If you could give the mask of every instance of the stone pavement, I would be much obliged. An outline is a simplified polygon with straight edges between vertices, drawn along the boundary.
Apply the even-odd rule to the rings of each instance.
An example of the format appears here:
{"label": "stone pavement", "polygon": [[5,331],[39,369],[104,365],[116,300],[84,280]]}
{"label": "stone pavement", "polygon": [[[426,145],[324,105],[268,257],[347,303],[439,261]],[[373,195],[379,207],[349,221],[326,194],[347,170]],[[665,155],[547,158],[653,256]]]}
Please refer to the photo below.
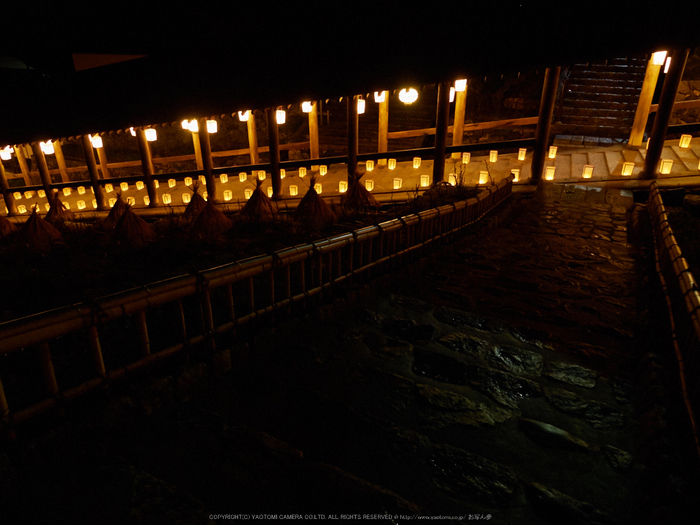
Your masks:
{"label": "stone pavement", "polygon": [[[52,490],[52,520],[66,513],[59,505],[61,490],[81,494],[82,517],[105,506],[117,517],[96,522],[208,522],[210,514],[269,513],[378,514],[403,524],[402,515],[454,516],[453,522],[484,521],[513,524],[628,524],[683,521],[683,487],[673,450],[673,425],[666,418],[670,396],[661,380],[665,334],[644,294],[650,282],[648,250],[629,242],[628,228],[636,224],[631,195],[572,186],[542,185],[535,194],[516,194],[505,209],[468,237],[418,265],[381,279],[363,293],[339,294],[337,302],[265,331],[255,330],[230,351],[232,370],[221,377],[210,376],[208,387],[181,404],[183,378],[164,380],[114,402],[109,417],[63,441],[69,442],[38,477]],[[0,472],[31,485],[32,475],[0,468]],[[189,376],[207,376],[201,368],[189,371]]]}

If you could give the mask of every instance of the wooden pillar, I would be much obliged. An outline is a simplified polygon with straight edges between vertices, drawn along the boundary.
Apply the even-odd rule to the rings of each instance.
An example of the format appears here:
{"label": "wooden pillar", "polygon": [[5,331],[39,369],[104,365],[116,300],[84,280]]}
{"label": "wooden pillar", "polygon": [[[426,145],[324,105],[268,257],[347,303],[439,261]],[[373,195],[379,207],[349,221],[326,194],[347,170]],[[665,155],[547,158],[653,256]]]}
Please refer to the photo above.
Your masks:
{"label": "wooden pillar", "polygon": [[254,111],[250,109],[247,125],[248,136],[250,155],[250,163],[254,165],[259,163],[258,144],[256,124]]}
{"label": "wooden pillar", "polygon": [[[378,152],[388,152],[388,131],[389,109],[389,91],[383,91],[382,93],[384,97],[383,101],[379,103],[378,132]],[[379,159],[378,166],[385,166],[387,163],[387,159]]]}
{"label": "wooden pillar", "polygon": [[437,101],[436,126],[434,153],[433,174],[432,184],[434,185],[444,180],[445,156],[447,138],[449,111],[449,84],[444,82],[439,84],[438,88]]}
{"label": "wooden pillar", "polygon": [[159,200],[153,176],[155,172],[150,146],[146,137],[145,130],[142,128],[135,128],[135,130],[145,182],[146,187],[149,199],[149,207],[155,207],[159,205]]}
{"label": "wooden pillar", "polygon": [[648,144],[644,167],[642,173],[642,178],[651,179],[656,177],[665,139],[677,92],[690,50],[685,48],[674,52],[668,73],[664,81],[657,112],[654,121]]}
{"label": "wooden pillar", "polygon": [[12,216],[17,214],[17,208],[14,197],[9,189],[9,185],[7,179],[5,170],[1,160],[0,161],[0,192],[2,195],[6,206],[8,211],[8,215]]}
{"label": "wooden pillar", "polygon": [[309,129],[310,155],[310,159],[316,159],[320,158],[319,132],[318,119],[318,105],[316,100],[311,105],[311,110],[308,115]]}
{"label": "wooden pillar", "polygon": [[32,186],[31,181],[29,173],[29,169],[25,154],[23,145],[14,146],[15,155],[19,164],[24,180],[26,186]]}
{"label": "wooden pillar", "polygon": [[97,151],[98,157],[100,164],[100,169],[102,173],[102,178],[105,179],[111,178],[111,172],[108,167],[108,163],[104,146],[104,140],[101,148],[95,148]]}
{"label": "wooden pillar", "polygon": [[197,170],[203,170],[203,165],[202,154],[199,139],[199,134],[197,130],[196,132],[192,132],[192,136],[195,156]]}
{"label": "wooden pillar", "polygon": [[66,164],[61,145],[60,140],[54,140],[53,143],[55,155],[61,177],[61,182],[69,182],[69,177]]}
{"label": "wooden pillar", "polygon": [[[464,125],[466,106],[466,100],[467,92],[465,87],[465,91],[455,91],[455,112],[453,130],[453,136],[452,145],[461,145],[463,141]],[[453,152],[451,157],[454,159],[458,159],[462,157],[462,152]]]}
{"label": "wooden pillar", "polygon": [[641,146],[648,118],[650,108],[661,68],[661,65],[654,65],[652,56],[648,62],[643,83],[638,102],[634,120],[628,142],[628,146]]}
{"label": "wooden pillar", "polygon": [[561,66],[546,69],[536,132],[536,143],[534,149],[532,159],[530,184],[538,184],[542,177],[546,157],[548,153],[549,137],[551,128],[551,124],[556,98],[557,89],[561,68]]}
{"label": "wooden pillar", "polygon": [[37,163],[38,168],[43,187],[46,194],[47,201],[52,205],[52,185],[48,167],[43,151],[41,149],[39,142],[32,142],[31,145],[33,155]]}
{"label": "wooden pillar", "polygon": [[207,128],[207,117],[202,117],[198,119],[199,132],[198,133],[202,157],[203,169],[207,188],[206,190],[208,195],[207,200],[210,200],[215,203],[218,202],[218,198],[216,184],[213,172],[213,161],[211,153],[211,148],[208,129]]}
{"label": "wooden pillar", "polygon": [[94,154],[93,147],[88,135],[81,135],[81,143],[86,161],[86,163],[98,210],[105,210],[108,208],[106,199],[102,187],[99,182],[99,175],[96,160]]}
{"label": "wooden pillar", "polygon": [[273,192],[272,198],[276,200],[281,197],[280,155],[279,146],[279,134],[278,125],[276,119],[276,110],[273,108],[266,108],[266,114],[268,130],[268,135],[270,162],[270,168]]}
{"label": "wooden pillar", "polygon": [[347,114],[347,127],[348,153],[347,157],[348,187],[353,186],[357,172],[358,159],[359,125],[359,120],[357,108],[357,96],[346,96]]}

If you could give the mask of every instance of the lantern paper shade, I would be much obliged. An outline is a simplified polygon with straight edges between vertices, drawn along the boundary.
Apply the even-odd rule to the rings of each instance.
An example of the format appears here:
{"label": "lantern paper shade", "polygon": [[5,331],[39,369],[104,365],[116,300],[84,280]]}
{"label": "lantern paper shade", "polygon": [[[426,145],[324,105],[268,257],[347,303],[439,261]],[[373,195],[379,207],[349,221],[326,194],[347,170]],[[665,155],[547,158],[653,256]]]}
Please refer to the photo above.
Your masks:
{"label": "lantern paper shade", "polygon": [[284,169],[280,169],[280,179],[282,179],[286,178],[286,170]]}
{"label": "lantern paper shade", "polygon": [[487,171],[483,171],[483,170],[479,172],[479,184],[485,184],[488,182],[489,178],[489,172]]}
{"label": "lantern paper shade", "polygon": [[300,167],[298,171],[298,174],[300,178],[301,178],[305,177],[307,172],[307,168],[303,167]]}
{"label": "lantern paper shade", "polygon": [[94,199],[92,201],[92,206],[95,210],[97,207],[97,201],[98,200]]}
{"label": "lantern paper shade", "polygon": [[145,132],[146,140],[150,142],[156,141],[157,139],[157,134],[156,129],[152,128],[149,128],[145,130]]}
{"label": "lantern paper shade", "polygon": [[189,193],[183,193],[182,196],[182,200],[184,204],[188,204],[191,200],[191,194]]}
{"label": "lantern paper shade", "polygon": [[46,196],[45,190],[41,189],[43,190],[38,190],[38,192],[37,193],[39,198],[45,198]]}
{"label": "lantern paper shade", "polygon": [[276,112],[276,121],[278,125],[281,125],[285,123],[286,119],[286,114],[285,110],[281,109],[277,109]]}
{"label": "lantern paper shade", "polygon": [[302,111],[305,113],[310,113],[312,110],[312,103],[309,101],[304,101],[306,102],[302,102]]}
{"label": "lantern paper shade", "polygon": [[519,182],[520,174],[520,169],[512,169],[511,172],[513,174],[514,178],[513,177],[513,182]]}
{"label": "lantern paper shade", "polygon": [[79,186],[77,189],[79,195],[85,194],[85,187],[83,186]]}
{"label": "lantern paper shade", "polygon": [[240,182],[244,182],[247,181],[247,173],[243,172],[240,172],[239,175],[239,180]]}
{"label": "lantern paper shade", "polygon": [[224,190],[223,194],[225,202],[226,201],[230,201],[232,198],[232,191],[230,190]]}
{"label": "lantern paper shade", "polygon": [[86,204],[84,200],[79,200],[77,203],[78,209],[82,210],[86,208]]}
{"label": "lantern paper shade", "polygon": [[253,190],[249,188],[246,188],[244,191],[244,195],[246,199],[250,199],[251,195],[252,197]]}
{"label": "lantern paper shade", "polygon": [[228,175],[224,173],[220,175],[220,182],[223,183],[227,183],[228,181]]}
{"label": "lantern paper shade", "polygon": [[420,167],[421,163],[421,158],[419,157],[414,157],[413,160],[413,168],[417,168]]}
{"label": "lantern paper shade", "polygon": [[101,137],[99,136],[90,136],[90,140],[94,148],[98,149],[103,147],[103,142]]}
{"label": "lantern paper shade", "polygon": [[[25,205],[23,204],[22,204],[18,206],[18,212],[21,214],[23,214],[27,212],[27,209]],[[49,208],[50,210],[50,206],[49,204]]]}
{"label": "lantern paper shade", "polygon": [[455,94],[455,89],[454,87],[450,87],[449,94],[449,102],[454,102]]}
{"label": "lantern paper shade", "polygon": [[47,141],[45,142],[40,142],[40,147],[41,151],[45,154],[54,154],[54,147],[52,142],[51,141]]}
{"label": "lantern paper shade", "polygon": [[382,92],[374,92],[374,97],[375,103],[381,103],[385,101],[385,91],[380,91]]}
{"label": "lantern paper shade", "polygon": [[171,188],[175,187],[176,185],[176,180],[174,179],[169,179],[168,182],[168,187]]}
{"label": "lantern paper shade", "polygon": [[266,172],[263,170],[259,170],[258,173],[258,179],[262,181],[263,180],[265,180],[266,176]]}
{"label": "lantern paper shade", "polygon": [[457,92],[462,92],[466,91],[467,83],[467,79],[460,79],[455,81],[455,85],[454,87]]}
{"label": "lantern paper shade", "polygon": [[633,169],[635,165],[635,163],[633,162],[624,162],[622,167],[622,171],[621,172],[622,176],[628,176],[632,175]]}
{"label": "lantern paper shade", "polygon": [[339,184],[339,192],[341,193],[345,193],[347,190],[348,185],[347,181],[340,181]]}
{"label": "lantern paper shade", "polygon": [[527,152],[526,148],[520,148],[518,154],[518,160],[521,161],[525,160],[526,156],[526,152]]}
{"label": "lantern paper shade", "polygon": [[120,189],[123,191],[127,191],[129,188],[129,186],[127,182],[122,182],[120,185]]}
{"label": "lantern paper shade", "polygon": [[322,184],[320,183],[316,183],[314,186],[314,190],[319,194],[323,193],[322,192]]}
{"label": "lantern paper shade", "polygon": [[171,195],[167,193],[166,193],[162,195],[162,200],[164,204],[170,204],[172,201]]}
{"label": "lantern paper shade", "polygon": [[462,163],[464,164],[468,164],[470,161],[471,153],[469,152],[463,152],[462,155]]}
{"label": "lantern paper shade", "polygon": [[454,173],[452,173],[448,175],[448,184],[455,186],[456,184],[456,177]]}
{"label": "lantern paper shade", "polygon": [[273,189],[272,187],[268,187],[267,190],[267,195],[268,197],[272,197],[273,195]]}
{"label": "lantern paper shade", "polygon": [[550,146],[549,151],[548,158],[550,159],[554,159],[556,156],[557,151],[558,147],[556,146]]}
{"label": "lantern paper shade", "polygon": [[294,185],[290,185],[289,188],[290,197],[291,196],[297,196],[298,194],[298,186]]}
{"label": "lantern paper shade", "polygon": [[[129,196],[128,198],[127,196],[127,204],[129,204],[131,206],[135,205],[135,199],[133,196]],[[65,204],[67,204],[66,202]]]}
{"label": "lantern paper shade", "polygon": [[670,174],[672,169],[673,161],[669,159],[662,159],[660,165],[660,173],[663,174]]}
{"label": "lantern paper shade", "polygon": [[193,182],[193,181],[192,177],[185,177],[184,182],[186,186],[192,186]]}
{"label": "lantern paper shade", "polygon": [[64,196],[68,196],[71,195],[72,191],[73,190],[69,187],[65,187],[64,186],[63,191]]}
{"label": "lantern paper shade", "polygon": [[394,159],[390,158],[389,160],[388,158],[388,167],[391,171],[392,170],[396,168],[396,159]]}
{"label": "lantern paper shade", "polygon": [[143,197],[143,201],[146,206],[150,205],[150,199],[148,195],[147,195]]}
{"label": "lantern paper shade", "polygon": [[[112,207],[114,206],[117,200],[117,199],[113,197],[108,200],[108,203],[111,208]],[[164,203],[165,201],[165,195],[164,197]],[[169,199],[168,202],[169,204]]]}
{"label": "lantern paper shade", "polygon": [[0,150],[0,159],[5,160],[9,160],[11,159],[12,151],[10,147],[8,146],[7,145],[4,149]]}
{"label": "lantern paper shade", "polygon": [[498,158],[498,151],[496,150],[491,150],[489,154],[489,162],[493,163],[497,162]]}
{"label": "lantern paper shade", "polygon": [[325,165],[320,165],[319,169],[319,173],[321,176],[325,176],[327,173],[327,166]]}
{"label": "lantern paper shade", "polygon": [[418,92],[413,88],[404,89],[399,92],[399,100],[405,104],[411,104],[417,100],[418,96]]}
{"label": "lantern paper shade", "polygon": [[136,135],[136,133],[133,127],[130,127],[130,134],[135,137]]}
{"label": "lantern paper shade", "polygon": [[396,190],[400,189],[402,186],[402,179],[400,178],[394,178],[393,181],[393,189]]}
{"label": "lantern paper shade", "polygon": [[374,160],[367,160],[366,163],[366,171],[373,171],[375,165]]}
{"label": "lantern paper shade", "polygon": [[199,175],[198,179],[201,185],[206,185],[206,179],[204,175]]}
{"label": "lantern paper shade", "polygon": [[652,63],[655,65],[659,66],[663,65],[666,59],[667,51],[659,51],[652,54]]}
{"label": "lantern paper shade", "polygon": [[428,187],[430,183],[430,177],[427,175],[421,175],[420,178],[420,186],[423,187]]}
{"label": "lantern paper shade", "polygon": [[360,114],[364,114],[365,110],[365,100],[361,98],[360,97],[357,101],[357,111],[358,115]]}
{"label": "lantern paper shade", "polygon": [[553,180],[554,178],[555,171],[555,167],[551,166],[549,167],[547,167],[546,170],[545,180]]}
{"label": "lantern paper shade", "polygon": [[33,191],[26,191],[24,192],[24,196],[27,200],[28,199],[32,198],[34,194]]}
{"label": "lantern paper shade", "polygon": [[241,122],[245,122],[249,120],[250,112],[251,111],[247,110],[245,111],[239,111],[238,114],[239,119]]}
{"label": "lantern paper shade", "polygon": [[594,167],[593,165],[585,165],[583,168],[582,177],[585,179],[591,178],[593,173]]}
{"label": "lantern paper shade", "polygon": [[212,134],[217,133],[218,129],[218,124],[216,120],[208,120],[206,121],[207,129],[208,133]]}
{"label": "lantern paper shade", "polygon": [[365,183],[365,187],[367,191],[373,191],[374,187],[374,181],[372,180],[366,180]]}
{"label": "lantern paper shade", "polygon": [[107,193],[111,193],[113,190],[113,185],[110,183],[109,183],[105,185],[105,190]]}
{"label": "lantern paper shade", "polygon": [[684,134],[680,136],[679,147],[684,149],[689,147],[691,142],[692,136],[693,135]]}
{"label": "lantern paper shade", "polygon": [[142,190],[144,188],[144,184],[143,181],[137,181],[135,185],[137,190]]}

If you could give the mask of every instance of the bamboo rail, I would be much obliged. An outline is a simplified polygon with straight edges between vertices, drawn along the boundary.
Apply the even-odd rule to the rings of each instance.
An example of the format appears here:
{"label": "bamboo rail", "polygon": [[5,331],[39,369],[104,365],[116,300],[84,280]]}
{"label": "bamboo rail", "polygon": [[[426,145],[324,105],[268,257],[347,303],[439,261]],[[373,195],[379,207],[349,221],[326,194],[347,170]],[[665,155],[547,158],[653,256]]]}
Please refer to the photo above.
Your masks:
{"label": "bamboo rail", "polygon": [[[379,268],[393,268],[410,258],[447,242],[464,229],[479,220],[511,195],[513,175],[486,189],[468,200],[435,208],[302,245],[289,247],[268,255],[257,256],[186,275],[171,278],[101,298],[91,303],[76,304],[0,324],[0,356],[7,357],[22,349],[31,358],[33,350],[39,352],[41,367],[35,374],[43,379],[45,397],[26,406],[11,408],[0,380],[0,427],[12,434],[14,426],[98,388],[102,388],[134,371],[151,366],[171,356],[190,351],[200,344],[210,354],[216,350],[218,337],[260,316],[278,311],[288,311],[292,305],[329,293],[342,283]],[[76,385],[61,389],[51,364],[52,347],[66,337],[76,337],[86,363],[74,363],[92,370],[89,378]],[[131,341],[128,345],[119,345],[119,357],[130,352],[133,359],[119,366],[108,366],[102,343],[101,334],[120,332],[126,325]],[[150,327],[156,311],[161,312],[168,306],[177,329],[169,328],[166,334]],[[177,341],[160,349],[158,338],[175,337]],[[196,313],[187,313],[185,302],[197,303]]]}

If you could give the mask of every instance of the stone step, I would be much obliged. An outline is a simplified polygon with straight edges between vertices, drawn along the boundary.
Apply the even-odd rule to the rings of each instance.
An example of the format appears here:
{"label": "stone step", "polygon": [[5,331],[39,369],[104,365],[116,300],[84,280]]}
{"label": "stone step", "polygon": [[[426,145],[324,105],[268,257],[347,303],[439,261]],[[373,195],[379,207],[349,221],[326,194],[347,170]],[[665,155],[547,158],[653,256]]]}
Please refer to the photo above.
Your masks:
{"label": "stone step", "polygon": [[594,174],[597,177],[608,177],[610,173],[607,167],[607,164],[604,152],[601,151],[597,152],[592,152],[588,153],[588,164],[595,165]]}
{"label": "stone step", "polygon": [[606,166],[610,174],[614,176],[621,176],[622,166],[624,159],[620,151],[607,151],[603,153],[605,154]]}
{"label": "stone step", "polygon": [[691,171],[698,171],[698,157],[692,149],[688,148],[682,149],[676,144],[671,146],[671,148],[677,158],[679,162],[683,164],[686,170]]}
{"label": "stone step", "polygon": [[567,88],[568,92],[579,93],[598,93],[612,95],[638,95],[641,91],[641,86],[637,86],[636,84],[622,84],[588,83],[584,82],[581,80],[571,81]]}
{"label": "stone step", "polygon": [[[584,152],[582,153],[575,153],[571,155],[571,167],[570,169],[572,178],[581,178],[583,171],[585,165],[589,164],[588,153]],[[594,170],[594,175],[597,175],[595,168]]]}

